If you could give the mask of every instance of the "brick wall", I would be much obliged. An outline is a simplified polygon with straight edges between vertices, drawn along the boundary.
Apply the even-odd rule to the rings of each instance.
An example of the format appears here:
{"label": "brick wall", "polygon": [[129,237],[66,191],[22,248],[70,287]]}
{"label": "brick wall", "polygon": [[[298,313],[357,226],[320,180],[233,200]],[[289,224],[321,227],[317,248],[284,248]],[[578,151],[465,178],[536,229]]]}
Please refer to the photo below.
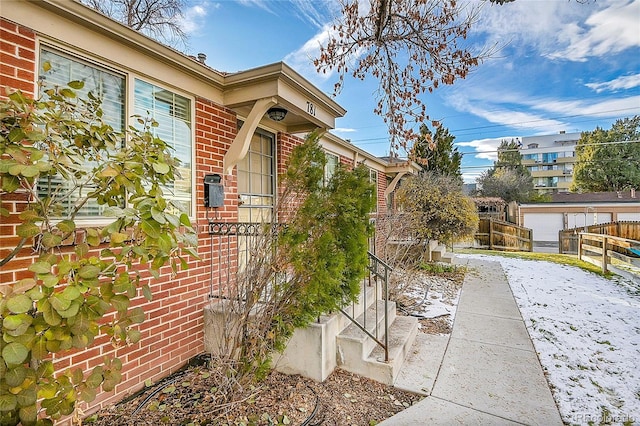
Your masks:
{"label": "brick wall", "polygon": [[385,195],[385,191],[387,188],[387,182],[386,175],[382,172],[378,171],[377,176],[377,207],[378,205],[377,214],[386,214],[387,210],[387,205]]}
{"label": "brick wall", "polygon": [[289,134],[279,132],[277,136],[276,143],[276,154],[277,162],[276,166],[277,174],[279,180],[278,185],[278,222],[288,222],[291,214],[296,211],[297,208],[302,200],[295,199],[283,200],[282,197],[284,191],[284,187],[281,183],[280,178],[286,171],[287,164],[294,148],[304,142],[304,140]]}
{"label": "brick wall", "polygon": [[340,163],[346,166],[348,168],[346,169],[351,169],[354,165],[354,163],[353,158],[348,157],[346,156],[340,155],[339,159]]}
{"label": "brick wall", "polygon": [[[199,260],[191,259],[187,270],[182,270],[172,277],[170,267],[163,268],[159,279],[152,278],[148,272],[142,272],[142,281],[149,284],[154,298],[149,302],[141,296],[133,300],[132,306],[141,306],[145,313],[145,322],[139,326],[141,338],[137,344],[114,349],[107,336],[99,336],[88,350],[80,351],[76,350],[54,355],[53,359],[56,371],[79,367],[87,372],[103,362],[104,355],[118,356],[123,362],[123,380],[113,391],[99,394],[89,408],[84,407],[86,415],[143,387],[146,380],[156,381],[176,371],[190,359],[203,352],[203,306],[209,301],[211,260],[206,211],[203,207],[203,179],[205,174],[216,173],[223,175],[222,165],[223,157],[237,132],[236,113],[199,97],[196,101],[195,134],[195,184],[197,212],[194,222],[199,232]],[[36,36],[33,31],[2,19],[0,23],[0,82],[4,88],[19,89],[31,96],[35,94],[36,80],[35,48]],[[0,256],[5,257],[20,239],[16,236],[17,216],[25,204],[25,195],[11,194],[2,196],[2,206],[10,212],[10,216],[0,218]],[[1,283],[11,283],[31,275],[26,269],[34,260],[31,241],[27,243],[13,260],[0,268]],[[237,220],[237,187],[235,174],[224,176],[225,194],[225,206],[216,213],[218,218],[229,221]],[[63,253],[71,251],[73,246],[61,248]],[[77,236],[82,239],[82,230]]]}
{"label": "brick wall", "polygon": [[[157,381],[177,370],[191,358],[203,352],[203,308],[212,292],[223,268],[211,266],[218,261],[211,249],[220,241],[208,235],[208,219],[229,222],[237,222],[238,210],[237,174],[224,175],[223,158],[237,133],[237,119],[234,112],[199,96],[195,102],[195,162],[194,185],[196,209],[194,223],[198,231],[198,252],[201,259],[190,259],[188,270],[181,270],[173,277],[169,267],[163,268],[159,279],[152,278],[148,272],[142,270],[142,281],[149,284],[154,298],[149,302],[140,296],[134,299],[132,305],[142,307],[145,313],[145,322],[139,326],[141,338],[137,344],[114,349],[107,336],[99,336],[92,347],[83,351],[70,351],[54,356],[56,371],[79,366],[87,372],[102,362],[105,355],[118,356],[123,362],[123,381],[111,392],[99,394],[96,400],[84,409],[87,415],[144,387],[145,380]],[[37,70],[35,60],[36,33],[1,18],[0,23],[0,82],[3,87],[19,89],[31,96],[35,94]],[[2,196],[2,206],[8,209],[12,215],[0,218],[0,256],[4,257],[17,244],[16,227],[19,222],[17,216],[24,207],[24,195]],[[10,283],[32,275],[26,268],[34,261],[30,241],[12,261],[0,268],[0,283]],[[207,212],[203,205],[203,179],[206,174],[220,173],[225,190],[224,207]],[[277,136],[277,173],[282,175],[293,148],[303,142],[300,138],[280,132]],[[378,180],[378,191],[383,207],[386,181],[382,172]],[[340,162],[353,166],[353,160],[342,156]],[[229,258],[232,268],[237,259]],[[62,251],[71,251],[73,247],[69,245]],[[78,231],[78,238],[82,238],[82,231]]]}
{"label": "brick wall", "polygon": [[[36,68],[35,59],[35,34],[29,29],[0,18],[0,56],[2,59],[0,62],[0,85],[2,89],[0,96],[5,97],[4,88],[8,88],[19,89],[28,95],[33,96],[35,92],[35,72]],[[5,3],[6,8],[11,6]]]}

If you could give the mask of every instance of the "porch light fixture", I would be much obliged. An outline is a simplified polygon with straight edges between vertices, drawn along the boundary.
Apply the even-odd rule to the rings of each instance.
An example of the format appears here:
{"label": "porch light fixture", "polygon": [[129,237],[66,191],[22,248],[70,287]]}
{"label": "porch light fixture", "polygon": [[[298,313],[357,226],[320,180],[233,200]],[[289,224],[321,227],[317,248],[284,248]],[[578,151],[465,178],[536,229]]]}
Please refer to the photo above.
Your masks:
{"label": "porch light fixture", "polygon": [[275,121],[282,121],[285,117],[287,113],[287,110],[283,108],[279,107],[271,107],[267,112],[269,118]]}

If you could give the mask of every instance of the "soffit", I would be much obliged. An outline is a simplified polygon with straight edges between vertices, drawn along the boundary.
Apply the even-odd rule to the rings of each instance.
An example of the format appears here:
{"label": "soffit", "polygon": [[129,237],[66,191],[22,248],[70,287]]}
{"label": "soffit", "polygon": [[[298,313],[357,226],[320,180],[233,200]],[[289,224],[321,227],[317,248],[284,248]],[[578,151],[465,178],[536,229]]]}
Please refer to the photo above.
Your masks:
{"label": "soffit", "polygon": [[[36,13],[38,8],[45,10],[70,21],[95,33],[100,34],[113,40],[161,63],[175,68],[178,72],[192,76],[214,88],[221,89],[224,79],[223,74],[172,48],[156,41],[76,1],[62,0],[40,0],[36,2],[23,1],[14,7],[3,10],[2,15],[44,34],[64,41],[73,30],[67,27],[65,28],[49,25],[46,20],[41,21]],[[75,39],[77,43],[82,44],[82,40]],[[99,50],[93,53],[100,54]]]}
{"label": "soffit", "polygon": [[285,108],[288,112],[284,120],[278,122],[276,127],[283,131],[290,133],[302,133],[311,131],[317,128],[329,129],[335,127],[335,118],[344,116],[346,110],[284,63],[281,62],[225,76],[225,81],[223,97],[225,106],[233,110],[240,116],[247,116],[258,99],[269,98],[276,98],[279,107]]}

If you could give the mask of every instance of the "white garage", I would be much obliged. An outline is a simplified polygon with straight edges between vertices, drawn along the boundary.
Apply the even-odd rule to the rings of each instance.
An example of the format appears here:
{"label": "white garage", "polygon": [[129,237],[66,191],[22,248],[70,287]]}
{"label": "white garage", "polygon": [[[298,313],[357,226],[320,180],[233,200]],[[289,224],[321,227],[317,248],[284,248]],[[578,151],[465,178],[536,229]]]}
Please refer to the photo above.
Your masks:
{"label": "white garage", "polygon": [[564,217],[563,213],[524,213],[524,227],[531,228],[533,231],[533,241],[539,241],[558,242],[558,231],[564,228]]}
{"label": "white garage", "polygon": [[558,243],[558,230],[578,228],[595,224],[601,224],[613,221],[640,221],[640,199],[635,191],[623,191],[621,192],[583,193],[559,193],[551,194],[552,202],[521,204],[518,208],[518,224],[533,229],[533,241],[538,242],[551,242]]}
{"label": "white garage", "polygon": [[630,213],[632,212],[626,213],[618,213],[617,216],[617,220],[620,221],[640,221],[640,210],[639,208],[637,212]]}

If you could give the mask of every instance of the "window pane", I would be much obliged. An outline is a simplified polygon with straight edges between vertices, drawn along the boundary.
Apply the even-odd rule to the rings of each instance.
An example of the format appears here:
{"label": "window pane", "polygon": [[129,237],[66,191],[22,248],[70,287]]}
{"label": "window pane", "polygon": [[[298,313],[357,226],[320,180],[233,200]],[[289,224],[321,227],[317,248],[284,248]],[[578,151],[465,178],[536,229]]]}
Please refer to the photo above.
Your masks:
{"label": "window pane", "polygon": [[372,196],[374,201],[374,205],[372,209],[372,212],[377,212],[378,208],[377,206],[378,198],[378,181],[377,183],[378,174],[376,170],[374,170],[370,169],[370,181],[373,185],[374,186],[374,190]]}
{"label": "window pane", "polygon": [[325,153],[326,157],[326,162],[324,170],[324,185],[327,185],[331,178],[334,174],[338,166],[339,161],[339,157],[335,155],[329,153]]}
{"label": "window pane", "polygon": [[274,166],[273,143],[273,137],[257,130],[252,138],[249,151],[245,157],[238,165],[238,189],[240,196],[245,202],[239,210],[239,219],[254,222],[258,222],[271,220],[274,201],[274,179],[273,172]]}
{"label": "window pane", "polygon": [[[250,168],[252,172],[257,173],[263,173],[263,172],[261,168],[262,161],[261,156],[257,153],[249,153],[250,157]],[[252,186],[252,190],[254,191],[259,190],[259,185],[257,186]]]}
{"label": "window pane", "polygon": [[135,80],[134,96],[135,100],[135,113],[143,117],[150,117],[158,121],[158,126],[152,130],[154,134],[173,148],[172,154],[180,160],[181,164],[178,170],[180,174],[173,183],[167,186],[167,198],[177,201],[184,207],[186,212],[191,212],[192,172],[191,156],[192,150],[192,142],[191,103],[189,99],[144,81]]}
{"label": "window pane", "polygon": [[241,193],[247,193],[249,192],[248,181],[248,174],[249,173],[244,170],[238,170],[238,192]]}
{"label": "window pane", "polygon": [[[125,83],[124,77],[80,60],[71,58],[57,52],[44,48],[40,51],[40,73],[39,78],[44,81],[47,86],[64,86],[69,82],[78,80],[84,82],[84,87],[77,91],[78,97],[86,99],[89,92],[102,100],[103,118],[115,131],[120,132],[125,128],[125,109],[124,105]],[[63,187],[60,195],[64,195],[74,187],[78,187],[68,198],[64,198],[62,202],[64,207],[63,216],[71,212],[72,208],[80,203],[86,195],[96,189],[92,186],[79,187],[82,182],[72,178],[65,182],[61,176],[54,176],[49,179],[41,179],[38,183],[39,197],[47,197],[56,188]],[[100,206],[94,201],[86,203],[78,212],[77,218],[101,216],[105,206]],[[84,170],[88,171],[95,167],[95,163],[88,162]],[[48,72],[43,71],[45,63],[49,63],[51,67]]]}

